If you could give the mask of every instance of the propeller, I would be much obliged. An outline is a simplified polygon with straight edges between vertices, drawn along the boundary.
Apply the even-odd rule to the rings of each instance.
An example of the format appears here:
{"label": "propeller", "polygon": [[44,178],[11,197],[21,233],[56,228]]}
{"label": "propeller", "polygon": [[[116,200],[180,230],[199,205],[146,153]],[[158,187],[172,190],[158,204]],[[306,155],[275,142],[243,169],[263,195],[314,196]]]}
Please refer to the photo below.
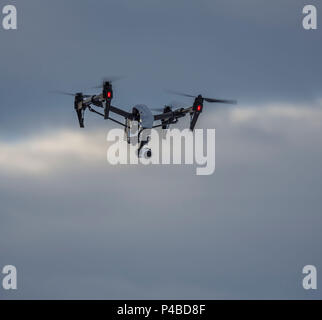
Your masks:
{"label": "propeller", "polygon": [[109,82],[112,83],[120,80],[126,77],[124,76],[111,76],[107,77],[103,77],[102,80],[102,84],[100,85],[95,86],[90,89],[97,89],[102,88],[105,82]]}
{"label": "propeller", "polygon": [[[237,102],[236,100],[220,99],[210,98],[202,97],[200,94],[199,98],[200,97],[205,101],[206,101],[210,103],[219,103],[232,104],[236,104]],[[184,93],[170,90],[168,90],[168,92],[174,94],[182,96],[194,98],[198,98],[198,96],[196,96],[189,94]]]}
{"label": "propeller", "polygon": [[51,91],[51,93],[57,94],[70,96],[74,96],[74,97],[80,94],[83,94],[81,95],[85,98],[91,97],[93,95],[88,95],[80,93],[73,93],[62,91]]}
{"label": "propeller", "polygon": [[206,98],[202,98],[206,101],[210,103],[218,103],[233,104],[237,104],[237,101],[236,100],[222,99]]}

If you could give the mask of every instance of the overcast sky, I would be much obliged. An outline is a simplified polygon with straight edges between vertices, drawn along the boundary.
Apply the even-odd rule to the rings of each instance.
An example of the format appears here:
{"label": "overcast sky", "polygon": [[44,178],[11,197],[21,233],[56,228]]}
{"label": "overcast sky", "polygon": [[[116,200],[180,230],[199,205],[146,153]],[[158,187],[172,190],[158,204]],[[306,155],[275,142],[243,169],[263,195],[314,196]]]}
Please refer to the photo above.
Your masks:
{"label": "overcast sky", "polygon": [[[321,290],[307,291],[302,288],[302,268],[310,263],[322,270],[321,242],[322,208],[321,138],[322,130],[322,32],[319,24],[322,7],[319,1],[286,0],[280,1],[249,0],[151,1],[146,0],[90,1],[35,0],[21,1],[0,0],[0,6],[14,2],[18,11],[18,31],[0,31],[0,268],[10,263],[18,268],[18,291],[12,292],[0,291],[0,298],[107,299],[201,298],[208,299],[293,299],[322,298]],[[128,109],[139,102],[157,108],[176,99],[189,105],[190,99],[169,96],[165,88],[213,97],[238,99],[238,106],[206,106],[196,128],[216,128],[216,172],[210,176],[195,176],[195,166],[111,166],[106,162],[107,132],[115,125],[87,114],[84,129],[78,128],[72,98],[50,94],[54,90],[94,92],[90,87],[100,84],[102,77],[109,75],[127,76],[115,84],[113,104]],[[307,4],[315,4],[318,11],[318,30],[305,31],[302,26],[302,7]],[[180,126],[189,125],[185,118]]]}

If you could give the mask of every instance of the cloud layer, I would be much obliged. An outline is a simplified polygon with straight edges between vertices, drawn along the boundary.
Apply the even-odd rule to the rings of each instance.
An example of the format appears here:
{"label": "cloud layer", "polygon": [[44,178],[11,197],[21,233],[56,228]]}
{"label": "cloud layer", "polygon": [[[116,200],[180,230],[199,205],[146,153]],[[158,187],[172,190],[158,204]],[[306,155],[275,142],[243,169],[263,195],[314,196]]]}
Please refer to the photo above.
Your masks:
{"label": "cloud layer", "polygon": [[[108,145],[106,140],[107,130],[100,129],[87,131],[71,128],[40,132],[26,138],[21,137],[13,141],[0,141],[0,172],[14,174],[45,174],[58,172],[61,170],[75,166],[94,167],[103,163],[106,158],[106,152]],[[263,106],[242,106],[229,109],[210,116],[206,113],[202,116],[207,123],[215,122],[220,123],[220,127],[230,127],[234,130],[256,130],[258,134],[273,138],[277,136],[281,139],[288,139],[283,143],[300,143],[303,135],[311,134],[314,141],[319,139],[322,123],[322,109],[320,105],[315,106],[275,104],[261,105]]]}
{"label": "cloud layer", "polygon": [[304,298],[308,296],[300,286],[302,266],[308,263],[321,264],[319,245],[321,241],[320,195],[321,181],[320,166],[322,155],[317,145],[321,135],[321,107],[317,106],[273,104],[275,105],[239,107],[203,113],[200,123],[202,127],[216,126],[216,170],[214,176],[198,177],[191,166],[110,166],[106,160],[106,131],[57,130],[13,141],[2,141],[0,169],[1,181],[1,224],[0,229],[1,261],[16,264],[21,275],[20,289],[14,296],[5,294],[5,298],[205,298]]}

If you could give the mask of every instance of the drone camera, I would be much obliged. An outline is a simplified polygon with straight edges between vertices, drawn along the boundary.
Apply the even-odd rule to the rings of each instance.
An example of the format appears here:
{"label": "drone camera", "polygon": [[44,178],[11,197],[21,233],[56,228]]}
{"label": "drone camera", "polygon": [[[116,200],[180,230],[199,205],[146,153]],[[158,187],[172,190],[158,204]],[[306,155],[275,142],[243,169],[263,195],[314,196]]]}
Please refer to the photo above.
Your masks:
{"label": "drone camera", "polygon": [[149,158],[152,156],[152,152],[151,149],[148,149],[146,152],[146,157]]}
{"label": "drone camera", "polygon": [[138,153],[139,158],[151,158],[152,154],[152,152],[150,148],[144,147],[139,150],[139,155]]}

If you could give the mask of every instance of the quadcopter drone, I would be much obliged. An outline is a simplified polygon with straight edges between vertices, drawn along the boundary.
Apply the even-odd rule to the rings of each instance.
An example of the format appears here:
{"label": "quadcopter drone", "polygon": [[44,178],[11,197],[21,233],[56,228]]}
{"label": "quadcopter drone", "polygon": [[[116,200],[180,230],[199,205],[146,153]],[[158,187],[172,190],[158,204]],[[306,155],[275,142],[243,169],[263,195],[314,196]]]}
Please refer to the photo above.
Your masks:
{"label": "quadcopter drone", "polygon": [[[102,88],[102,92],[97,95],[86,95],[80,92],[75,94],[63,92],[55,92],[58,93],[74,96],[74,106],[80,127],[84,129],[84,114],[87,109],[92,112],[101,116],[106,120],[110,120],[124,127],[127,138],[127,142],[130,143],[132,137],[130,132],[132,127],[132,123],[136,121],[138,128],[137,134],[138,150],[138,157],[150,158],[152,155],[152,150],[144,146],[151,140],[149,134],[142,138],[142,134],[144,130],[150,132],[152,128],[162,127],[162,129],[168,129],[170,125],[177,123],[179,118],[184,117],[189,114],[190,116],[190,130],[193,131],[199,117],[203,110],[204,102],[215,103],[236,104],[236,100],[206,98],[201,95],[195,96],[188,94],[173,92],[172,93],[187,97],[194,98],[192,106],[185,108],[180,108],[174,109],[172,105],[167,105],[162,109],[151,109],[143,104],[138,104],[133,107],[131,112],[126,111],[117,107],[111,105],[113,95],[112,80],[104,80],[102,86],[94,88]],[[124,118],[124,123],[121,122],[111,117],[112,112]],[[94,107],[103,108],[105,113],[95,110]],[[159,114],[153,114],[151,110],[159,111]],[[160,123],[154,125],[155,121]]]}

